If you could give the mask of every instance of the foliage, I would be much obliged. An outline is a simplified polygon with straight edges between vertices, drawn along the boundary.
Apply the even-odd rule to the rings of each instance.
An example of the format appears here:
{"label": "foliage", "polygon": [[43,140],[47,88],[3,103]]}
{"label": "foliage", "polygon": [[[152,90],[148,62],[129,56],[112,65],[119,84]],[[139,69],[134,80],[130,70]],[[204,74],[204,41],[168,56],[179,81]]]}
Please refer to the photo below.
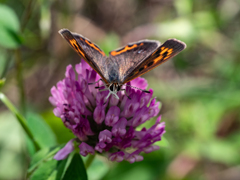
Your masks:
{"label": "foliage", "polygon": [[[144,179],[219,179],[223,177],[229,178],[235,171],[239,173],[240,125],[240,93],[239,89],[240,79],[240,23],[240,0],[234,0],[194,1],[190,0],[156,1],[110,1],[96,1],[92,0],[79,2],[57,1],[46,1],[2,0],[0,6],[0,98],[3,103],[0,104],[0,179],[27,179],[39,179],[131,179],[135,178]],[[73,137],[72,133],[65,129],[60,119],[54,117],[51,106],[48,100],[50,88],[63,78],[66,65],[70,64],[75,65],[81,59],[67,45],[57,32],[62,28],[67,28],[83,35],[97,43],[106,53],[124,44],[142,39],[153,39],[164,41],[169,38],[175,38],[179,39],[187,44],[187,49],[171,60],[143,76],[149,81],[149,88],[154,89],[154,95],[162,104],[162,119],[166,124],[167,131],[164,136],[164,141],[160,144],[162,148],[158,151],[144,155],[144,161],[132,164],[125,162],[111,164],[108,160],[97,156],[86,172],[84,164],[87,160],[74,152],[66,159],[58,162],[52,158],[57,151],[65,143]],[[154,123],[154,119],[148,123],[149,127]]]}

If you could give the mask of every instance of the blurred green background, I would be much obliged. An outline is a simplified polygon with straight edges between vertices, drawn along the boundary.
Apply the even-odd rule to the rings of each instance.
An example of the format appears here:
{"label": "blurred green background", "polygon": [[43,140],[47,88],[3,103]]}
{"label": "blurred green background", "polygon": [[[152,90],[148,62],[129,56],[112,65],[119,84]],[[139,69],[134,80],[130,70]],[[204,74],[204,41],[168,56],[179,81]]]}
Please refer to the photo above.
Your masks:
{"label": "blurred green background", "polygon": [[[106,53],[127,43],[144,39],[154,39],[163,42],[169,38],[176,38],[186,43],[188,47],[177,56],[143,76],[149,83],[149,88],[154,88],[154,95],[162,104],[161,114],[167,130],[164,136],[167,140],[161,144],[160,150],[144,155],[144,161],[131,164],[127,162],[112,163],[103,157],[97,157],[88,171],[89,180],[130,180],[134,179],[145,180],[206,180],[240,180],[240,34],[240,0],[118,0],[73,0],[69,1],[57,0],[0,0],[0,87],[2,92],[17,106],[30,122],[39,121],[50,126],[54,133],[49,139],[49,143],[65,143],[74,136],[62,125],[61,119],[54,117],[52,112],[53,108],[48,101],[51,87],[64,77],[66,65],[79,63],[80,59],[58,32],[62,27],[83,35],[99,45]],[[24,179],[29,163],[32,152],[28,141],[21,127],[12,113],[0,102],[0,180]],[[40,133],[47,131],[44,127],[38,127]]]}

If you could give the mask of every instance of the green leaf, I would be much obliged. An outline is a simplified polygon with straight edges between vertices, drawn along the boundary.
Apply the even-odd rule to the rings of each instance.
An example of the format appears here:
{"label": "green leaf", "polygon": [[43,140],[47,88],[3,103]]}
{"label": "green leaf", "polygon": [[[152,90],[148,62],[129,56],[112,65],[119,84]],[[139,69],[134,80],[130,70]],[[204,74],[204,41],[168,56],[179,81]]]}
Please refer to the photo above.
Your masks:
{"label": "green leaf", "polygon": [[54,134],[50,128],[44,120],[39,115],[32,113],[28,113],[28,121],[23,117],[15,107],[8,99],[4,94],[0,93],[0,100],[2,100],[2,101],[17,118],[19,122],[22,126],[25,131],[28,135],[29,137],[35,144],[36,149],[39,149],[39,146],[43,148],[48,147],[50,147],[56,145],[56,139]]}
{"label": "green leaf", "polygon": [[56,147],[50,148],[45,148],[37,152],[33,157],[31,161],[30,166],[28,170],[28,173],[32,173],[35,169],[37,169],[38,166],[42,164],[41,163],[45,162],[47,159],[51,158],[61,149],[63,145],[61,145]]}
{"label": "green leaf", "polygon": [[47,147],[51,147],[57,144],[55,135],[51,129],[41,116],[37,114],[31,112],[27,114],[27,124],[29,127],[35,138],[38,142],[41,147],[43,148]]}
{"label": "green leaf", "polygon": [[99,158],[94,158],[94,159],[92,163],[89,167],[88,169],[87,167],[87,172],[89,179],[102,179],[109,171],[110,166],[101,159]]}
{"label": "green leaf", "polygon": [[12,9],[5,5],[1,4],[0,5],[0,22],[1,26],[5,26],[5,27],[13,30],[17,32],[18,31],[20,30],[20,24],[18,19],[15,13]]}
{"label": "green leaf", "polygon": [[16,48],[20,45],[22,40],[21,39],[19,35],[20,28],[20,24],[18,19],[15,13],[12,9],[7,6],[3,5],[0,5],[0,45],[1,45],[8,48]]}
{"label": "green leaf", "polygon": [[1,78],[3,79],[0,79],[0,89],[5,83],[6,79],[5,78]]}
{"label": "green leaf", "polygon": [[62,178],[64,175],[68,166],[70,163],[71,158],[72,157],[68,156],[69,157],[61,161],[59,161],[58,168],[56,176],[55,180],[56,179],[62,179]]}
{"label": "green leaf", "polygon": [[1,45],[7,48],[15,48],[19,47],[19,46],[22,42],[22,41],[19,35],[15,32],[10,29],[4,27],[0,25],[0,45]]}
{"label": "green leaf", "polygon": [[58,147],[50,149],[51,148],[47,148],[40,151],[33,157],[30,167],[28,170],[28,176],[29,178],[29,175],[31,180],[66,180],[70,179],[79,180],[87,180],[87,176],[84,164],[79,154],[77,153],[71,153],[66,159],[59,161],[57,161],[53,159],[53,155],[60,149],[59,145]]}
{"label": "green leaf", "polygon": [[48,110],[41,114],[41,115],[54,132],[55,136],[56,134],[57,142],[60,144],[68,142],[71,139],[75,138],[74,134],[67,128],[65,126],[60,118],[55,116],[52,110],[53,109],[49,110]]}
{"label": "green leaf", "polygon": [[239,161],[239,158],[235,158],[239,156],[239,149],[235,148],[231,143],[227,141],[225,141],[215,140],[217,139],[211,141],[210,140],[208,144],[204,144],[202,150],[203,148],[203,154],[211,160],[216,162],[220,162],[226,164],[231,164],[235,163],[236,165]]}
{"label": "green leaf", "polygon": [[33,142],[36,149],[37,150],[41,149],[39,144],[36,140],[31,131],[26,122],[26,120],[17,109],[4,94],[0,92],[0,99],[5,105],[16,117],[18,121],[21,125],[25,132],[32,141]]}
{"label": "green leaf", "polygon": [[23,147],[25,147],[25,140],[23,137],[23,131],[21,127],[18,122],[17,122],[15,117],[10,111],[6,110],[1,110],[0,115],[0,178],[1,180],[5,179],[19,179],[19,177],[22,177],[24,170],[28,163],[29,162],[22,160]]}
{"label": "green leaf", "polygon": [[63,180],[67,180],[71,179],[78,180],[86,180],[88,179],[87,176],[86,170],[84,165],[82,159],[78,153],[75,153],[69,166],[63,178]]}
{"label": "green leaf", "polygon": [[28,177],[31,176],[30,179],[33,180],[45,180],[45,179],[49,180],[53,179],[54,180],[59,179],[63,179],[60,177],[64,176],[62,175],[65,171],[63,170],[66,168],[67,164],[67,162],[71,160],[69,157],[66,159],[61,161],[57,161],[53,159],[53,157],[56,153],[58,151],[62,148],[62,145],[57,147],[51,148],[47,148],[43,149],[35,154],[31,162],[30,166],[28,170]]}
{"label": "green leaf", "polygon": [[56,166],[57,166],[58,161],[54,159],[51,160],[41,164],[38,169],[34,172],[30,179],[33,180],[48,180],[48,178],[54,174]]}

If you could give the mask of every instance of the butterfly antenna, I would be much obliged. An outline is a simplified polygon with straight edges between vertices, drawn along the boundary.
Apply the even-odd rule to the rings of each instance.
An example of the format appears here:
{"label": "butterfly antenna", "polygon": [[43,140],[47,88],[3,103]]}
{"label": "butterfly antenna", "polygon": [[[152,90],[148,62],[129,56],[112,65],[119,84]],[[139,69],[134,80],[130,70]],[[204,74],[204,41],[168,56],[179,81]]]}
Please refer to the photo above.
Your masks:
{"label": "butterfly antenna", "polygon": [[106,83],[101,79],[100,79],[97,81],[92,83],[88,83],[88,85],[92,85],[98,83],[100,81],[102,81],[104,85],[100,86],[96,86],[95,89],[98,89],[102,87],[107,87]]}
{"label": "butterfly antenna", "polygon": [[95,89],[100,89],[98,88],[107,87],[105,85],[101,86],[96,86]]}
{"label": "butterfly antenna", "polygon": [[127,99],[131,99],[130,100],[132,99],[127,95],[126,89],[121,89],[121,91],[124,91],[126,96],[129,98]]}
{"label": "butterfly antenna", "polygon": [[142,92],[149,93],[150,93],[150,91],[145,90],[132,86],[124,84],[124,86],[126,86],[134,88],[142,91]]}
{"label": "butterfly antenna", "polygon": [[88,85],[92,85],[98,83],[100,81],[102,81],[104,84],[105,85],[107,84],[101,79],[98,80],[98,81],[90,83],[88,83]]}

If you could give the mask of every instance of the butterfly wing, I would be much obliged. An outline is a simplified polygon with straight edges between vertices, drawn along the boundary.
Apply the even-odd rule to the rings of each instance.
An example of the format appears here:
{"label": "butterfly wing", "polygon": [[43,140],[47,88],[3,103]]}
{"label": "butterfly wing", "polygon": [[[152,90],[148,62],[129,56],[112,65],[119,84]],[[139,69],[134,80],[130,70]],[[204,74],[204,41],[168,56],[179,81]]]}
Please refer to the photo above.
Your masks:
{"label": "butterfly wing", "polygon": [[[149,47],[146,48],[146,51],[152,52],[150,54],[148,53],[143,53],[149,55],[145,56],[141,56],[141,58],[137,59],[135,59],[136,61],[134,66],[128,66],[123,68],[125,72],[122,72],[122,79],[121,83],[124,84],[144,74],[149,71],[168,60],[173,57],[186,48],[186,47],[185,43],[175,39],[170,39],[165,42],[165,43],[158,47],[153,50],[155,51],[149,50],[148,49]],[[130,55],[128,54],[127,56],[131,56],[132,52],[130,51],[129,50]],[[124,63],[123,66],[127,64],[130,64],[128,63]],[[122,59],[115,59],[118,60],[123,61]],[[127,52],[125,51],[124,50],[123,54]],[[130,60],[131,63],[131,59],[127,59]]]}
{"label": "butterfly wing", "polygon": [[107,61],[109,72],[109,77],[111,80],[111,74],[112,76],[113,72],[117,72],[118,74],[118,80],[121,84],[123,83],[125,78],[133,71],[145,58],[149,56],[160,46],[160,42],[152,40],[144,40],[133,43],[131,43],[123,47],[116,50],[110,52]]}
{"label": "butterfly wing", "polygon": [[104,52],[95,44],[90,42],[90,41],[79,34],[70,32],[70,31],[66,29],[63,29],[58,32],[68,41],[68,42],[75,51],[98,73],[105,82],[105,83],[109,83],[108,82],[105,75],[107,73],[107,69],[105,64],[106,62],[106,56]]}

